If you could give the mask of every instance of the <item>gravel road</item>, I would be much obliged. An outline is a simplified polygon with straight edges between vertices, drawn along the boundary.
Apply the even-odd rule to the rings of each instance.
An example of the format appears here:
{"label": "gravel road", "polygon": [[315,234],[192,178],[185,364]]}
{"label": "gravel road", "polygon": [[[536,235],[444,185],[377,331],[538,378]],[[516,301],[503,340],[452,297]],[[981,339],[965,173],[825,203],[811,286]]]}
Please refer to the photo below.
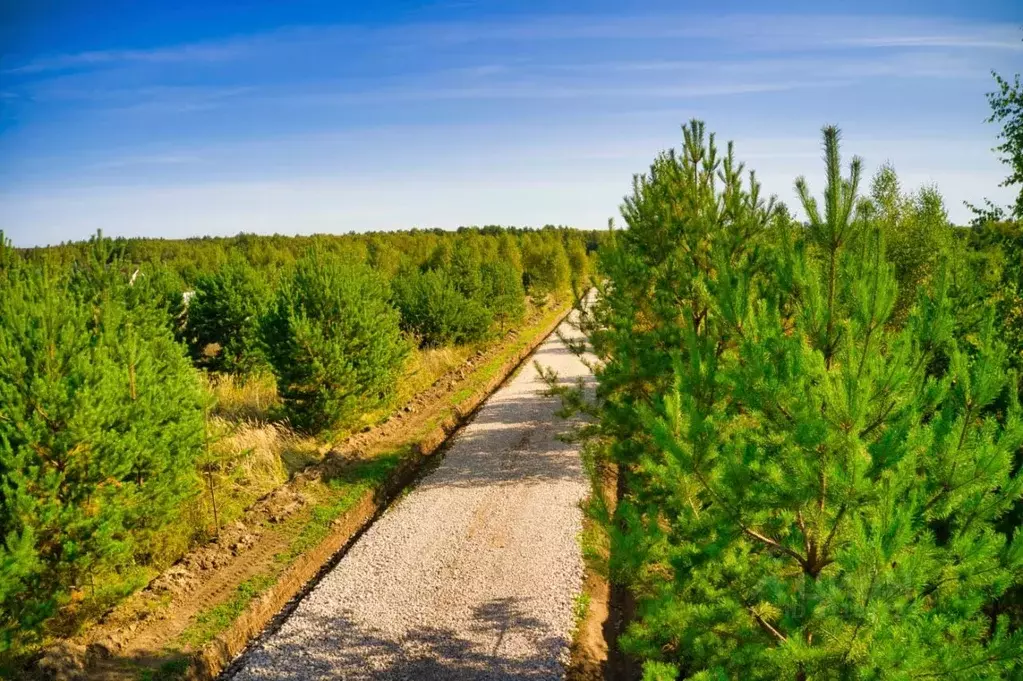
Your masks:
{"label": "gravel road", "polygon": [[[583,568],[577,538],[583,521],[579,503],[588,490],[577,447],[556,439],[568,426],[554,414],[560,402],[539,392],[544,388],[530,359],[521,372],[496,392],[453,440],[440,466],[386,512],[304,599],[280,628],[247,653],[232,681],[294,681],[309,679],[391,680],[396,679],[563,679],[573,621],[573,602],[581,587]],[[557,371],[563,382],[592,378],[583,365],[554,334],[539,347],[533,358]],[[567,337],[577,334],[567,323],[560,328]]]}

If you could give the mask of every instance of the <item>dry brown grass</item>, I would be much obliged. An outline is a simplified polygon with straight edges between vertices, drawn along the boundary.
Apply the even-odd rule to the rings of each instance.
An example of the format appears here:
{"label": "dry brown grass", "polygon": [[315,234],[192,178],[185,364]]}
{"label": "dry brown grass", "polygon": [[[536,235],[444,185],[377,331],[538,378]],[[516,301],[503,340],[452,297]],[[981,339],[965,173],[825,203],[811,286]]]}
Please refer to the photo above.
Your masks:
{"label": "dry brown grass", "polygon": [[428,348],[415,350],[408,359],[402,379],[400,383],[396,403],[402,405],[430,387],[436,380],[449,371],[460,366],[477,350],[476,346],[467,345],[463,346]]}
{"label": "dry brown grass", "polygon": [[254,374],[247,377],[237,377],[231,374],[209,375],[208,382],[209,390],[214,399],[213,415],[231,421],[255,421],[264,422],[270,420],[271,414],[280,404],[273,375],[267,372]]}
{"label": "dry brown grass", "polygon": [[285,425],[278,423],[250,421],[234,422],[215,415],[208,424],[213,437],[211,442],[208,472],[202,475],[203,492],[193,499],[185,513],[187,522],[193,525],[194,536],[198,538],[208,537],[215,529],[212,498],[209,488],[211,476],[217,507],[217,521],[222,526],[239,518],[252,503],[285,483],[296,474],[311,464],[320,461],[327,449],[314,439],[296,433]]}

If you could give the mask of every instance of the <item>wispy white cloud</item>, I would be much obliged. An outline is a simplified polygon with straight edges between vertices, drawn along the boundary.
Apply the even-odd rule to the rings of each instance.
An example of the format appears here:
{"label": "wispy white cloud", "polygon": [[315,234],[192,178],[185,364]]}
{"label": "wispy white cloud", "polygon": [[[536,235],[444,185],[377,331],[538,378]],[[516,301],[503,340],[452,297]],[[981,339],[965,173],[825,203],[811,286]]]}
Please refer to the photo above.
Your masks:
{"label": "wispy white cloud", "polygon": [[261,33],[202,42],[146,48],[84,51],[76,53],[35,56],[0,72],[11,75],[26,75],[136,63],[206,63],[233,60],[280,50],[363,44],[379,46],[454,45],[476,43],[570,41],[692,39],[713,41],[760,50],[784,50],[894,47],[1011,50],[1023,50],[1016,24],[880,16],[766,15],[700,16],[676,14],[636,16],[550,16],[497,23],[475,22],[416,23],[383,27],[352,25],[292,26]]}
{"label": "wispy white cloud", "polygon": [[24,88],[24,92],[15,96],[20,99],[38,104],[74,104],[91,106],[111,111],[136,113],[147,112],[180,113],[207,110],[218,107],[227,101],[255,93],[259,90],[254,86],[173,86],[153,85],[142,87],[90,87],[64,79],[47,81]]}
{"label": "wispy white cloud", "polygon": [[1023,41],[1005,31],[989,31],[974,35],[896,35],[873,37],[848,38],[843,41],[845,45],[867,47],[909,47],[926,48],[931,47],[970,48],[1017,51],[1023,51]]}
{"label": "wispy white cloud", "polygon": [[967,55],[946,51],[929,50],[925,52],[900,52],[879,56],[872,54],[837,58],[825,55],[811,54],[782,58],[756,58],[713,60],[688,60],[664,59],[619,61],[554,65],[548,68],[553,70],[580,73],[615,73],[661,75],[697,75],[705,79],[742,76],[748,77],[809,76],[839,78],[843,79],[888,76],[908,78],[929,77],[952,78],[981,76],[988,79],[990,73],[990,63],[974,55]]}
{"label": "wispy white cloud", "polygon": [[668,13],[624,16],[547,16],[500,23],[443,23],[411,25],[389,29],[388,34],[408,40],[423,40],[440,43],[464,43],[498,41],[622,40],[700,39],[737,44],[764,49],[829,49],[858,45],[865,47],[908,46],[929,47],[983,47],[995,49],[1021,49],[1017,25],[1010,23],[974,22],[936,18],[857,15],[758,14],[704,15]]}
{"label": "wispy white cloud", "polygon": [[787,91],[802,88],[835,87],[845,82],[836,80],[792,80],[771,82],[734,82],[682,84],[678,85],[664,84],[641,87],[619,84],[596,86],[581,86],[569,84],[512,83],[481,87],[412,87],[335,93],[326,88],[302,94],[271,95],[295,105],[412,102],[453,100],[539,100],[612,99],[631,100],[704,98],[743,94]]}
{"label": "wispy white cloud", "polygon": [[130,62],[161,64],[172,63],[188,63],[221,61],[236,58],[245,52],[250,43],[243,40],[180,45],[147,49],[99,50],[37,57],[21,65],[3,70],[2,73],[14,75],[78,69]]}
{"label": "wispy white cloud", "polygon": [[[412,24],[380,28],[361,26],[298,27],[201,43],[143,49],[96,51],[7,61],[0,107],[19,121],[0,137],[0,219],[23,244],[83,237],[100,225],[115,233],[173,235],[251,231],[330,231],[491,222],[517,223],[560,222],[599,227],[613,214],[633,172],[645,170],[656,151],[678,142],[678,123],[697,115],[737,143],[738,157],[757,170],[766,190],[792,201],[792,178],[819,168],[818,123],[832,119],[847,125],[846,148],[874,165],[891,158],[908,181],[938,181],[957,220],[962,199],[997,198],[1001,169],[989,150],[994,132],[982,124],[989,67],[1010,68],[1022,45],[1015,25],[882,17],[652,15],[617,17],[534,17],[495,23]],[[940,137],[951,129],[961,140]]]}

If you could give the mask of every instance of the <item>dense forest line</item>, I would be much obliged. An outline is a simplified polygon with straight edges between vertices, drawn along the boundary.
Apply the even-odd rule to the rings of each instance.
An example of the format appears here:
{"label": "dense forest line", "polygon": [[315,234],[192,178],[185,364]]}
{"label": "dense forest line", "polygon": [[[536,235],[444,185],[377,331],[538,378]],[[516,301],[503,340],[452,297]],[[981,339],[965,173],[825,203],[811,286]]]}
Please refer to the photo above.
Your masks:
{"label": "dense forest line", "polygon": [[[601,235],[551,227],[538,230],[489,228],[302,237],[256,236],[178,240],[104,238],[46,248],[16,249],[0,238],[0,651],[20,655],[49,635],[67,635],[89,617],[134,591],[269,488],[282,482],[281,461],[362,428],[479,348],[522,324],[527,316],[566,299],[574,283],[585,281]],[[251,454],[257,438],[271,440],[269,458]]]}
{"label": "dense forest line", "polygon": [[[621,211],[627,228],[613,232],[598,254],[597,300],[582,322],[598,379],[597,400],[589,404],[578,390],[564,391],[566,405],[594,417],[581,431],[595,492],[587,510],[598,529],[585,540],[588,557],[631,599],[629,624],[615,644],[641,667],[645,681],[683,679],[1018,679],[1023,671],[1023,428],[1020,373],[1023,368],[1023,191],[1014,206],[977,209],[971,226],[953,226],[936,188],[904,191],[893,167],[883,166],[866,186],[860,158],[843,165],[837,128],[822,130],[826,183],[818,189],[800,177],[794,182],[804,220],[764,193],[731,144],[723,152],[699,120],[686,125],[681,150],[662,153],[636,182]],[[993,121],[1003,125],[999,151],[1012,172],[1005,185],[1023,185],[1023,92],[1018,77],[992,93]],[[617,493],[605,490],[608,466],[619,476]]]}

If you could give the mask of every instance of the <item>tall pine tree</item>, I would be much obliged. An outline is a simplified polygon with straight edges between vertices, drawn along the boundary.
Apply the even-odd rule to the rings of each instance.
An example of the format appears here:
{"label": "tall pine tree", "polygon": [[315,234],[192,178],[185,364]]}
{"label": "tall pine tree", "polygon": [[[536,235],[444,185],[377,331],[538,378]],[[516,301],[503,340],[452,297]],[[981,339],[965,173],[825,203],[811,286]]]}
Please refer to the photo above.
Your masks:
{"label": "tall pine tree", "polygon": [[264,319],[263,331],[270,362],[278,380],[278,387],[288,416],[294,425],[308,431],[330,430],[350,426],[367,411],[384,403],[392,396],[409,347],[399,328],[399,314],[390,304],[387,282],[362,264],[324,255],[315,251],[297,263],[290,277],[282,283],[275,302]]}
{"label": "tall pine tree", "polygon": [[[236,258],[216,271],[202,276],[196,281],[194,297],[188,303],[186,333],[193,358],[201,365],[213,370],[237,373],[247,373],[265,364],[260,334],[260,320],[269,307],[272,293],[270,285],[265,278],[243,259]],[[207,352],[213,344],[217,348],[216,352]]]}

